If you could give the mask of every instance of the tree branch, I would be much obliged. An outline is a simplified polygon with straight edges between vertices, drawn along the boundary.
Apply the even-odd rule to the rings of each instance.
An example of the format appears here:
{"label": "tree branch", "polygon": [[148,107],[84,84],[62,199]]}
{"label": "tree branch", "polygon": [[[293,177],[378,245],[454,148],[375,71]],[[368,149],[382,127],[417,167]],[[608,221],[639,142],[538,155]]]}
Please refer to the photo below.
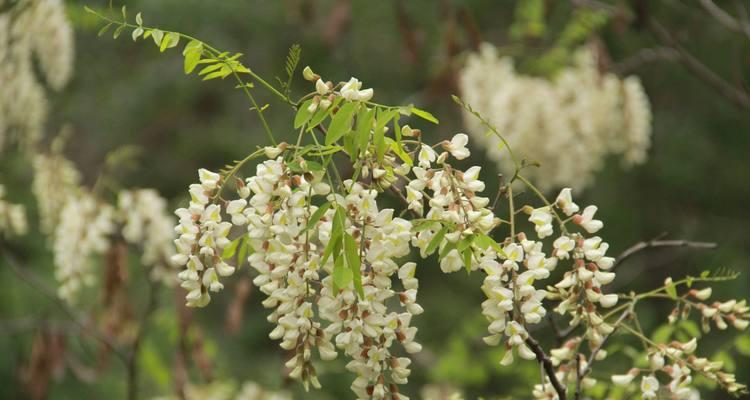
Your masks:
{"label": "tree branch", "polygon": [[559,400],[566,400],[567,398],[566,390],[557,378],[554,367],[551,361],[538,342],[532,337],[528,336],[525,342],[534,353],[538,362],[542,365],[549,380],[558,395]]}
{"label": "tree branch", "polygon": [[683,240],[662,240],[655,239],[647,241],[642,241],[623,251],[617,258],[612,268],[613,270],[627,259],[640,252],[649,248],[666,247],[683,247],[699,249],[715,249],[718,245],[713,242],[699,242]]}
{"label": "tree branch", "polygon": [[713,2],[712,0],[699,0],[704,9],[718,22],[732,32],[743,34],[750,38],[750,26],[744,21],[735,18]]}
{"label": "tree branch", "polygon": [[676,51],[683,66],[694,75],[705,82],[710,86],[714,88],[715,91],[743,108],[750,109],[750,96],[746,91],[739,89],[722,78],[707,66],[681,46],[674,38],[669,31],[652,17],[647,22],[648,28],[656,38],[666,46],[672,48]]}
{"label": "tree branch", "polygon": [[648,64],[660,61],[674,61],[679,58],[679,55],[675,49],[668,47],[656,47],[654,48],[645,48],[640,50],[635,54],[615,64],[611,69],[611,71],[618,75],[626,75],[646,64]]}
{"label": "tree branch", "polygon": [[35,275],[26,268],[22,267],[20,262],[16,256],[12,254],[8,248],[0,243],[0,252],[13,272],[30,287],[42,294],[63,311],[70,320],[83,332],[88,333],[98,341],[110,349],[126,366],[128,361],[126,355],[115,341],[105,334],[93,327],[89,327],[75,312],[56,295],[56,291],[48,286],[42,279]]}

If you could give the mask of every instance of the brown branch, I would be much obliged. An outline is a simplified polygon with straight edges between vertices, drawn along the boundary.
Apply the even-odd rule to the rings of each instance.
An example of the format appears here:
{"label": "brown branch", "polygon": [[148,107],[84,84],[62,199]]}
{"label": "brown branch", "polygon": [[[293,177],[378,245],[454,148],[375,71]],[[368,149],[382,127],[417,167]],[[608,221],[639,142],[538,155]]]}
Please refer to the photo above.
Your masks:
{"label": "brown branch", "polygon": [[699,242],[683,240],[662,240],[655,239],[647,241],[642,241],[623,251],[616,259],[612,268],[613,270],[627,259],[640,252],[649,248],[670,247],[683,247],[699,249],[715,249],[718,244],[711,242]]}
{"label": "brown branch", "polygon": [[730,31],[745,35],[750,39],[750,26],[744,21],[735,18],[713,2],[712,0],[699,0],[704,9],[718,22]]}
{"label": "brown branch", "polygon": [[679,57],[678,59],[687,70],[713,88],[716,92],[730,100],[739,106],[750,109],[750,96],[746,91],[739,89],[722,78],[711,69],[681,46],[668,30],[652,17],[648,21],[647,25],[652,34],[664,45],[674,49],[677,53]]}
{"label": "brown branch", "polygon": [[567,400],[567,395],[566,390],[557,378],[554,367],[551,361],[538,342],[532,337],[528,336],[525,341],[526,344],[534,353],[538,362],[542,365],[549,380],[558,395],[559,400]]}
{"label": "brown branch", "polygon": [[615,333],[617,329],[623,321],[631,315],[632,310],[631,308],[627,308],[614,323],[612,332],[603,338],[599,345],[594,348],[589,356],[586,364],[583,369],[580,369],[578,358],[576,364],[577,379],[576,384],[576,390],[574,399],[578,400],[581,396],[581,382],[590,371],[591,370],[591,366],[596,359],[597,354],[601,351],[603,347],[611,336]]}
{"label": "brown branch", "polygon": [[18,258],[10,252],[8,248],[0,243],[0,252],[11,269],[15,274],[29,286],[42,294],[46,297],[62,311],[81,332],[85,332],[89,334],[95,339],[113,351],[113,352],[123,363],[127,364],[127,357],[114,340],[95,328],[89,326],[66,304],[57,295],[55,290],[50,287],[40,278],[26,268],[22,267]]}
{"label": "brown branch", "polygon": [[129,352],[127,362],[127,399],[134,400],[138,398],[138,372],[137,363],[142,341],[147,331],[148,323],[149,319],[156,309],[158,305],[158,284],[151,280],[147,274],[147,279],[149,287],[148,296],[148,302],[140,320],[140,324],[135,338]]}
{"label": "brown branch", "polygon": [[640,50],[635,54],[619,62],[612,66],[611,71],[618,75],[626,75],[639,68],[644,65],[660,61],[675,61],[679,56],[676,50],[669,47],[658,47],[654,48],[645,48]]}

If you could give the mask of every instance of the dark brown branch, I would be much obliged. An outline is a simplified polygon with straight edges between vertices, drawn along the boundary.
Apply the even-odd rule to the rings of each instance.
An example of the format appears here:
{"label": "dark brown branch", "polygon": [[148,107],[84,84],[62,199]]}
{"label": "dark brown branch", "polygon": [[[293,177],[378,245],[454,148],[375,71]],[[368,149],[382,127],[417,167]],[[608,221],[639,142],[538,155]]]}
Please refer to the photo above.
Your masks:
{"label": "dark brown branch", "polygon": [[559,400],[567,400],[567,395],[566,390],[557,378],[554,367],[551,361],[538,342],[532,337],[528,336],[525,342],[534,353],[538,362],[543,366],[546,375],[558,395]]}
{"label": "dark brown branch", "polygon": [[590,354],[586,364],[583,369],[580,368],[579,363],[579,359],[577,359],[576,366],[577,371],[576,390],[574,399],[577,400],[581,398],[581,382],[591,370],[591,366],[596,359],[597,354],[601,351],[603,347],[611,336],[615,333],[617,329],[623,321],[631,315],[632,310],[628,307],[613,324],[613,330],[606,336],[602,340],[596,348],[594,348]]}
{"label": "dark brown branch", "polygon": [[699,0],[704,9],[718,22],[730,31],[745,35],[750,39],[750,27],[743,21],[735,18],[713,2],[712,0]]}
{"label": "dark brown branch", "polygon": [[148,322],[151,316],[158,306],[158,283],[153,282],[150,278],[147,277],[149,287],[148,296],[148,302],[141,318],[137,333],[129,352],[127,362],[127,399],[134,400],[138,398],[138,374],[137,363],[141,345],[143,338],[147,332]]}
{"label": "dark brown branch", "polygon": [[664,45],[674,49],[679,55],[678,59],[684,67],[694,75],[705,82],[717,92],[741,107],[750,109],[750,96],[746,91],[739,89],[722,78],[697,58],[690,53],[678,43],[667,29],[654,19],[650,18],[647,25],[652,34]]}
{"label": "dark brown branch", "polygon": [[636,70],[644,65],[660,61],[675,61],[679,56],[676,50],[668,47],[658,47],[654,48],[645,48],[640,50],[635,54],[615,64],[611,69],[612,72],[619,75],[626,75]]}
{"label": "dark brown branch", "polygon": [[22,267],[20,262],[16,256],[11,253],[11,251],[0,243],[0,252],[11,269],[19,278],[32,288],[42,294],[63,311],[63,312],[80,331],[90,334],[94,338],[112,351],[123,363],[127,364],[127,357],[115,341],[95,328],[89,326],[66,304],[56,295],[56,291],[48,286],[44,281],[26,268]]}
{"label": "dark brown branch", "polygon": [[612,269],[614,269],[626,260],[636,254],[642,251],[650,248],[667,247],[683,247],[699,249],[715,249],[718,244],[711,242],[699,242],[683,240],[663,240],[653,239],[655,240],[642,241],[625,250],[617,257]]}

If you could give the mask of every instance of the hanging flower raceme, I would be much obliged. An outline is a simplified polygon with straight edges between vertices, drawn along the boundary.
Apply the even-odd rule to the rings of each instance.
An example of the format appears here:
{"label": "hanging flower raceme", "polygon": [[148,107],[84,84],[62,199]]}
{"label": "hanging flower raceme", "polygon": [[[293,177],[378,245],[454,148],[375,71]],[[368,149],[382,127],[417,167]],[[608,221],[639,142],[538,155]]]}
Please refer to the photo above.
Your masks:
{"label": "hanging flower raceme", "polygon": [[55,230],[53,242],[54,260],[56,267],[55,275],[60,284],[58,294],[61,298],[72,303],[81,289],[92,284],[95,280],[97,272],[93,267],[92,256],[105,253],[110,244],[109,235],[115,231],[115,211],[113,207],[98,200],[90,194],[82,191],[70,197],[63,207],[59,217],[59,222]]}
{"label": "hanging flower raceme", "polygon": [[72,74],[74,54],[74,39],[71,24],[65,14],[65,3],[60,0],[30,0],[21,2],[3,2],[0,12],[0,51],[0,85],[3,89],[3,94],[0,98],[0,150],[9,136],[31,150],[41,137],[48,110],[45,86],[58,91],[69,81]]}
{"label": "hanging flower raceme", "polygon": [[[611,73],[601,73],[595,52],[588,47],[578,50],[572,64],[556,72],[553,78],[520,75],[510,57],[500,57],[496,48],[485,43],[478,53],[470,55],[459,77],[459,84],[465,101],[490,121],[503,135],[515,152],[525,159],[541,163],[543,168],[529,170],[525,172],[541,189],[548,190],[562,186],[581,188],[591,184],[596,173],[609,155],[620,154],[626,166],[645,162],[651,139],[651,112],[648,98],[638,78],[631,76],[623,79]],[[486,129],[470,112],[464,114],[468,133],[487,150],[487,156],[505,172],[512,172],[512,162],[496,137],[485,135]]]}
{"label": "hanging flower raceme", "polygon": [[172,261],[177,265],[186,267],[178,276],[181,282],[181,286],[189,292],[186,297],[188,306],[195,307],[201,307],[207,305],[210,300],[209,291],[217,292],[224,288],[219,280],[219,276],[228,276],[234,273],[235,267],[228,264],[221,258],[224,248],[231,243],[227,236],[232,226],[230,222],[222,220],[222,207],[212,200],[220,188],[220,175],[201,168],[199,172],[200,183],[190,185],[191,202],[188,208],[179,208],[175,213],[179,219],[179,223],[174,229],[180,236],[174,241],[178,253],[172,256]]}
{"label": "hanging flower raceme", "polygon": [[11,203],[4,199],[6,192],[5,186],[0,183],[0,237],[5,236],[20,236],[26,234],[28,228],[25,209],[24,205]]}
{"label": "hanging flower raceme", "polygon": [[120,191],[118,199],[118,213],[123,224],[122,235],[128,243],[141,247],[141,263],[150,270],[152,279],[163,282],[168,285],[174,285],[176,277],[172,268],[172,257],[175,253],[173,242],[173,233],[174,219],[167,211],[167,203],[154,189],[140,189],[142,190]]}

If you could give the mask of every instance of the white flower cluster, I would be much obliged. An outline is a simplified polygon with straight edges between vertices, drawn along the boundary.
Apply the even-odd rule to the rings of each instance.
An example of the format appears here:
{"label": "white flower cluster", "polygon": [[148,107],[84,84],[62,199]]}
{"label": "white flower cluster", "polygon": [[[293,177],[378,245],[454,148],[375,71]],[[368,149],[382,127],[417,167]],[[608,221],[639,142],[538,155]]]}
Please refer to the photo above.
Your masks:
{"label": "white flower cluster", "polygon": [[[692,373],[695,372],[713,381],[717,382],[730,393],[737,393],[745,389],[744,385],[737,383],[733,374],[721,371],[724,362],[711,360],[693,355],[697,348],[697,339],[693,338],[687,342],[683,343],[674,341],[667,345],[662,344],[650,350],[647,356],[648,368],[643,369],[635,368],[630,369],[626,374],[612,375],[611,380],[616,385],[629,388],[631,384],[643,371],[647,372],[640,380],[640,391],[643,399],[655,399],[664,397],[679,400],[695,400],[700,399],[700,393],[692,386]],[[660,383],[657,377],[657,371],[670,378],[667,384]]]}
{"label": "white flower cluster", "polygon": [[92,256],[103,254],[111,247],[111,237],[119,231],[125,241],[141,250],[141,263],[150,270],[151,278],[169,284],[174,282],[174,274],[169,263],[174,251],[172,243],[174,222],[167,210],[167,202],[153,190],[147,189],[118,192],[119,204],[109,204],[81,185],[81,175],[72,162],[64,157],[61,151],[62,142],[60,136],[53,141],[52,152],[36,154],[33,160],[33,176],[32,189],[38,204],[42,232],[50,234],[57,279],[60,283],[59,296],[69,302],[74,301],[80,289],[93,283],[96,273],[94,269]]}
{"label": "white flower cluster", "polygon": [[68,199],[76,193],[79,188],[81,180],[80,174],[72,162],[64,157],[57,146],[53,146],[53,151],[48,154],[41,153],[34,156],[32,165],[34,173],[32,183],[32,189],[38,205],[41,228],[42,232],[51,234],[58,224],[61,211]]}
{"label": "white flower cluster", "polygon": [[[376,203],[377,191],[347,180],[343,184],[348,190],[348,195],[332,194],[330,186],[322,181],[322,172],[294,173],[281,157],[258,164],[255,175],[238,184],[239,199],[226,202],[224,210],[235,225],[246,226],[247,234],[237,240],[246,240],[252,251],[247,261],[258,274],[253,281],[267,297],[262,304],[272,310],[267,319],[276,325],[269,337],[282,341],[279,346],[294,353],[286,364],[290,371],[290,377],[301,380],[305,386],[320,387],[311,358],[316,348],[322,360],[337,358],[337,347],[352,359],[346,367],[358,375],[351,387],[359,398],[383,398],[398,395],[397,385],[406,383],[411,359],[394,355],[390,348],[397,342],[409,353],[418,352],[422,347],[414,341],[417,329],[411,326],[411,317],[423,311],[416,301],[418,283],[414,276],[416,263],[397,264],[396,259],[409,255],[412,224],[402,218],[394,218],[392,209],[379,210]],[[192,201],[189,209],[178,210],[181,220],[178,230],[182,236],[176,242],[180,254],[176,257],[188,268],[179,274],[183,285],[197,294],[188,293],[188,305],[203,306],[209,301],[208,296],[196,301],[212,284],[197,276],[208,267],[201,238],[210,233],[211,225],[220,225],[221,209],[209,196],[213,194],[220,176],[201,170],[201,185],[191,186]],[[324,253],[326,248],[336,234],[357,256],[357,261],[349,259],[343,269],[344,257]],[[361,282],[350,282],[338,288],[334,269],[338,267],[349,272],[353,265],[359,265]],[[403,308],[400,312],[390,311],[386,303],[396,298]],[[328,209],[319,209],[313,201],[326,196]],[[224,238],[227,246],[226,228],[222,228],[220,238],[212,237],[214,244]],[[393,277],[398,276],[403,290],[393,288]],[[212,248],[211,263],[224,263],[213,257],[221,248]]]}
{"label": "white flower cluster", "polygon": [[95,280],[95,272],[91,257],[96,254],[103,254],[109,247],[110,241],[108,236],[115,231],[114,215],[115,211],[113,207],[99,202],[90,194],[83,192],[69,198],[62,210],[59,217],[59,222],[55,230],[53,240],[54,262],[56,266],[55,275],[60,284],[58,294],[61,298],[72,303],[81,289],[92,284]]}
{"label": "white flower cluster", "polygon": [[323,268],[321,264],[323,245],[314,236],[323,234],[315,229],[306,230],[309,219],[317,209],[310,201],[317,196],[324,196],[330,192],[330,187],[320,181],[322,174],[295,175],[287,167],[282,158],[272,159],[257,166],[255,175],[246,180],[246,186],[251,192],[247,207],[243,209],[246,200],[234,200],[230,205],[239,203],[233,211],[247,221],[247,237],[253,253],[248,259],[249,265],[259,273],[254,282],[267,297],[263,302],[264,307],[274,309],[267,317],[268,321],[277,324],[269,336],[273,339],[281,340],[280,346],[294,354],[286,363],[292,378],[301,380],[306,387],[310,384],[317,388],[321,386],[311,361],[312,351],[316,346],[322,360],[331,360],[337,355],[329,336],[315,316],[314,298],[317,292],[314,285],[319,285]]}
{"label": "white flower cluster", "polygon": [[23,235],[27,232],[28,228],[25,209],[23,205],[11,203],[4,199],[6,190],[4,185],[0,183],[0,237],[5,236],[19,236]]}
{"label": "white flower cluster", "polygon": [[[319,303],[322,318],[331,322],[325,331],[335,337],[336,346],[352,359],[347,365],[347,369],[356,373],[357,377],[351,387],[357,396],[363,399],[408,398],[399,393],[397,385],[406,383],[410,372],[411,359],[394,355],[391,348],[394,343],[399,343],[408,354],[421,351],[421,345],[414,340],[418,329],[410,326],[413,315],[421,314],[423,310],[416,302],[418,282],[414,276],[416,263],[408,262],[400,266],[395,260],[410,253],[411,222],[393,216],[394,209],[379,210],[376,202],[377,191],[347,180],[343,185],[349,188],[349,193],[345,198],[335,194],[335,203],[348,211],[345,232],[355,239],[355,247],[361,260],[362,285],[364,297],[360,298],[353,284],[334,290],[334,279],[331,262],[326,264],[329,274],[322,282],[323,286]],[[320,225],[320,232],[328,237],[336,220],[332,218]],[[399,312],[389,310],[386,304],[393,297],[398,298],[403,310]],[[392,288],[394,274],[401,280],[403,291],[397,291]]]}
{"label": "white flower cluster", "polygon": [[118,208],[121,222],[123,220],[122,235],[126,241],[141,248],[141,264],[151,270],[151,279],[170,285],[175,283],[175,274],[171,267],[171,259],[175,252],[173,242],[174,233],[173,228],[175,221],[167,210],[167,202],[154,189],[141,189],[120,191],[118,199]]}
{"label": "white flower cluster", "polygon": [[228,276],[234,273],[235,267],[228,264],[221,258],[224,248],[231,243],[227,237],[232,226],[230,222],[222,220],[222,210],[218,204],[212,203],[211,198],[219,189],[220,175],[201,168],[199,172],[200,183],[190,185],[191,202],[188,208],[180,208],[175,212],[179,219],[179,223],[174,230],[181,236],[174,241],[178,252],[171,259],[177,266],[187,266],[178,276],[181,282],[181,286],[188,291],[187,300],[187,306],[205,306],[210,300],[209,291],[217,292],[223,289],[223,285],[219,281],[219,276]]}
{"label": "white flower cluster", "polygon": [[[74,47],[73,31],[66,16],[64,3],[60,0],[22,0],[13,5],[5,6],[6,10],[0,14],[0,61],[0,85],[3,89],[3,95],[0,99],[0,149],[9,133],[14,133],[22,144],[33,145],[41,136],[47,112],[47,103],[44,85],[58,91],[69,81],[73,69]],[[43,84],[36,75],[35,62],[42,73]]]}
{"label": "white flower cluster", "polygon": [[[651,138],[651,113],[648,99],[638,78],[633,76],[622,79],[612,74],[599,72],[595,55],[588,47],[576,52],[574,64],[561,70],[551,79],[521,75],[516,71],[511,58],[498,56],[497,51],[492,45],[484,44],[479,53],[470,55],[466,65],[460,73],[459,81],[464,100],[485,117],[502,133],[513,149],[521,158],[541,163],[545,168],[525,171],[528,177],[544,190],[567,186],[582,188],[589,184],[610,154],[621,154],[626,165],[641,163],[645,161]],[[497,138],[485,135],[486,130],[474,116],[467,112],[464,123],[477,142],[487,149],[488,158],[498,163],[500,170],[511,171],[510,159],[504,155]]]}

